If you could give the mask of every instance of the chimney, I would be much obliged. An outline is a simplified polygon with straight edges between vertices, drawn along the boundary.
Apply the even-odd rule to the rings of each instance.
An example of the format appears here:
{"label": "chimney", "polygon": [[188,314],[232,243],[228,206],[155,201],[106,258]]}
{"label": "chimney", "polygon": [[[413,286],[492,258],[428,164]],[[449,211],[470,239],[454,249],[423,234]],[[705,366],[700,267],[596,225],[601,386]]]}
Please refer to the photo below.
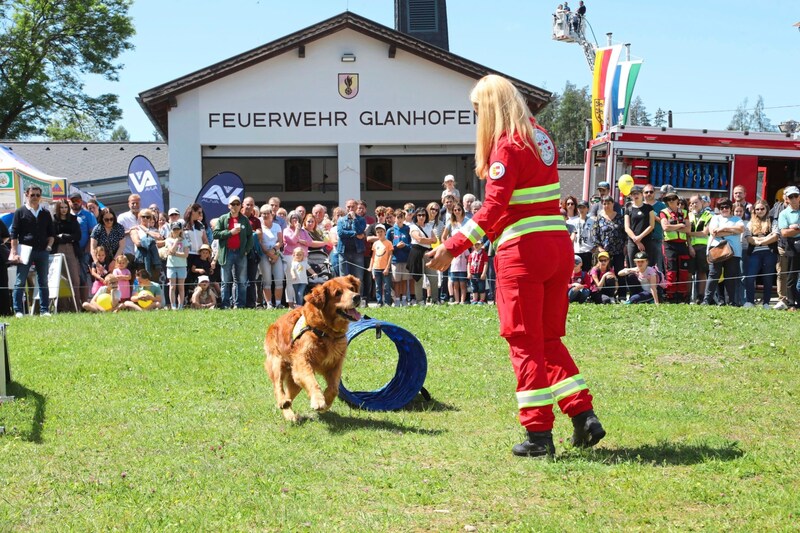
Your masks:
{"label": "chimney", "polygon": [[449,51],[449,44],[447,22],[446,0],[395,0],[395,30],[426,42],[432,45]]}

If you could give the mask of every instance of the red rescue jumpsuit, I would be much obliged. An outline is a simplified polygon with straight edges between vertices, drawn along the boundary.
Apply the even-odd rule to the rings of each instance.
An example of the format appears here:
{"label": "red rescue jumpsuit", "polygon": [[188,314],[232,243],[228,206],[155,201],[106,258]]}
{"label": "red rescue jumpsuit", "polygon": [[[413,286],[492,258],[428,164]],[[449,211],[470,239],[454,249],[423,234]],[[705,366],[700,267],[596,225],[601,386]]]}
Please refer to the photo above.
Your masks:
{"label": "red rescue jumpsuit", "polygon": [[517,397],[521,424],[529,431],[536,432],[552,430],[554,419],[552,404],[557,403],[564,414],[572,417],[592,408],[592,397],[576,365],[561,340],[564,335],[568,304],[566,289],[574,264],[573,248],[560,209],[560,192],[556,149],[544,130],[534,124],[535,140],[542,154],[539,159],[517,139],[518,145],[510,141],[505,134],[499,139],[490,156],[489,176],[485,186],[485,200],[480,210],[453,236],[443,244],[452,256],[457,256],[485,235],[496,244],[496,300],[500,323],[500,334],[509,343],[511,360],[517,379]]}

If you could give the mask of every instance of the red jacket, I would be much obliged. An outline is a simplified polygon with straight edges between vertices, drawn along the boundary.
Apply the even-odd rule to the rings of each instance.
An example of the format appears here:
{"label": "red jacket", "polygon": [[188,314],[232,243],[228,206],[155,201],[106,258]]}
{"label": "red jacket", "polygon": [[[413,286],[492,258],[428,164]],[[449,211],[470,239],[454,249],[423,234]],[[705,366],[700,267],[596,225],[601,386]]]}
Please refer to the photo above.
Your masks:
{"label": "red jacket", "polygon": [[[511,142],[506,134],[499,139],[490,156],[489,176],[485,185],[485,199],[481,208],[459,231],[443,244],[454,257],[460,254],[485,234],[494,242],[512,224],[528,219],[538,228],[534,231],[566,231],[566,226],[560,212],[560,193],[557,166],[557,154],[555,146],[546,131],[534,124],[535,137],[541,156],[535,154],[517,139],[517,143]],[[544,217],[549,219],[535,221],[529,217]]]}

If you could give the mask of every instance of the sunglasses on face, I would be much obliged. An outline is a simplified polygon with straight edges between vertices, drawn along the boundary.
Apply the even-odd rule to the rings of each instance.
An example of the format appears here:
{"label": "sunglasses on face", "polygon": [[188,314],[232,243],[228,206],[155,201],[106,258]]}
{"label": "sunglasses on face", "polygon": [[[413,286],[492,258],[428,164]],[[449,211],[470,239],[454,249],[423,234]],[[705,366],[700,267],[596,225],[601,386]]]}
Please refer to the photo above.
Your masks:
{"label": "sunglasses on face", "polygon": [[605,259],[605,258],[603,259],[599,259],[599,262],[604,263],[609,262],[609,259]]}
{"label": "sunglasses on face", "polygon": [[648,195],[650,194],[652,194],[655,192],[651,190],[646,190],[642,192],[645,192],[643,193]]}
{"label": "sunglasses on face", "polygon": [[150,215],[142,215],[141,218],[144,219],[151,219],[154,218]]}
{"label": "sunglasses on face", "polygon": [[790,194],[792,195],[788,195],[787,198],[791,199],[798,198],[800,195],[796,194]]}
{"label": "sunglasses on face", "polygon": [[39,193],[30,193],[29,196],[31,198],[37,198],[41,197],[41,194]]}
{"label": "sunglasses on face", "polygon": [[576,205],[572,202],[566,202],[566,205],[570,206],[571,205]]}
{"label": "sunglasses on face", "polygon": [[102,219],[106,222],[112,222],[115,220],[112,218],[104,218]]}
{"label": "sunglasses on face", "polygon": [[239,202],[232,202],[231,201],[230,206],[239,206],[242,204]]}

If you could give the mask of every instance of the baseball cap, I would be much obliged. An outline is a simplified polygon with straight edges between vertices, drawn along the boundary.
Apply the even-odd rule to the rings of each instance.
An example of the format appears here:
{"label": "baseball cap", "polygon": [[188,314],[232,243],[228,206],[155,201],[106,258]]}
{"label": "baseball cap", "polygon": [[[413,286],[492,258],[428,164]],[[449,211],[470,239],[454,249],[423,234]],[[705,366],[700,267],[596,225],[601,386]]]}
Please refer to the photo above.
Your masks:
{"label": "baseball cap", "polygon": [[794,194],[800,194],[800,190],[798,187],[794,186],[789,186],[784,188],[784,196],[787,197]]}
{"label": "baseball cap", "polygon": [[585,201],[580,201],[577,205],[578,208],[583,207],[588,208],[590,203],[584,200]]}
{"label": "baseball cap", "polygon": [[630,193],[642,193],[643,191],[643,187],[640,185],[635,185],[630,189]]}
{"label": "baseball cap", "polygon": [[446,182],[452,181],[453,183],[455,180],[455,179],[453,175],[446,175],[443,181]]}
{"label": "baseball cap", "polygon": [[597,258],[599,259],[604,257],[610,259],[610,257],[609,253],[605,251],[602,251],[598,253]]}
{"label": "baseball cap", "polygon": [[381,224],[376,224],[375,226],[375,230],[381,229],[385,231],[386,231],[386,229],[385,225]]}
{"label": "baseball cap", "polygon": [[199,247],[198,252],[201,251],[205,250],[211,252],[212,252],[212,248],[207,244],[204,244]]}
{"label": "baseball cap", "polygon": [[634,260],[647,260],[648,256],[646,252],[642,251],[638,252],[634,255]]}
{"label": "baseball cap", "polygon": [[179,221],[175,222],[174,222],[170,225],[170,229],[173,230],[182,230],[183,228],[183,224]]}
{"label": "baseball cap", "polygon": [[82,198],[82,194],[78,191],[74,191],[70,193],[68,197],[69,199],[76,198]]}
{"label": "baseball cap", "polygon": [[207,275],[202,275],[198,277],[198,283],[207,282],[211,281]]}
{"label": "baseball cap", "polygon": [[662,194],[669,194],[674,193],[676,192],[675,188],[671,185],[667,184],[661,186],[660,190]]}
{"label": "baseball cap", "polygon": [[233,195],[229,198],[228,203],[229,204],[230,204],[234,202],[238,202],[241,203],[241,198],[237,195]]}
{"label": "baseball cap", "polygon": [[577,265],[581,265],[583,262],[581,257],[577,255],[575,255],[574,258],[574,264]]}
{"label": "baseball cap", "polygon": [[597,184],[597,188],[610,189],[610,183],[606,181],[602,181]]}
{"label": "baseball cap", "polygon": [[176,208],[170,208],[168,212],[169,217],[170,216],[175,215],[180,215],[180,211]]}

